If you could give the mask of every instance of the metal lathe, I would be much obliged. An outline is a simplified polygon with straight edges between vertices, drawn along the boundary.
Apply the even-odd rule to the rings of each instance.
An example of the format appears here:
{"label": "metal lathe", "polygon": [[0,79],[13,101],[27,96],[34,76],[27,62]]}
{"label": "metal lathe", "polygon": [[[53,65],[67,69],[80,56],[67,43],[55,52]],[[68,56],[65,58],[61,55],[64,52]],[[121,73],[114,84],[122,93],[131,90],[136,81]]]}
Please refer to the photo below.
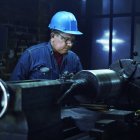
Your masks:
{"label": "metal lathe", "polygon": [[139,134],[140,126],[140,63],[131,59],[121,59],[111,65],[108,69],[90,70],[83,70],[74,75],[66,73],[59,78],[61,79],[51,80],[44,80],[40,79],[34,80],[12,81],[6,81],[0,80],[0,140],[71,140],[136,140],[140,139],[140,132]]}

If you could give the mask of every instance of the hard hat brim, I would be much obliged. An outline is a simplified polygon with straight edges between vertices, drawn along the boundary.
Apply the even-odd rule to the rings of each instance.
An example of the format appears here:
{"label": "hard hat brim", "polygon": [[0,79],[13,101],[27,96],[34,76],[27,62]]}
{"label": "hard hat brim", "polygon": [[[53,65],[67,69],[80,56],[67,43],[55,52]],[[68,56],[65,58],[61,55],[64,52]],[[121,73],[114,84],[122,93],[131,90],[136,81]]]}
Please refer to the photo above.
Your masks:
{"label": "hard hat brim", "polygon": [[53,30],[57,30],[62,32],[65,33],[75,35],[82,35],[83,33],[79,31],[71,31],[63,30],[52,27],[49,25],[48,27]]}
{"label": "hard hat brim", "polygon": [[68,34],[77,35],[82,35],[83,33],[79,31],[61,31]]}

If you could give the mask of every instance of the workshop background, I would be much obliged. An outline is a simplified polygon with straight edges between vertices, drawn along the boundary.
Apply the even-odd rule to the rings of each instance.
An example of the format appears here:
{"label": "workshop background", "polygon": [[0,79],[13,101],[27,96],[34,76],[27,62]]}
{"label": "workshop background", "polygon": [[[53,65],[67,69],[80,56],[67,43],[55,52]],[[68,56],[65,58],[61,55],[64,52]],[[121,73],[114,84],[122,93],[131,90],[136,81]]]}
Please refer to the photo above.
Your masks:
{"label": "workshop background", "polygon": [[139,0],[0,0],[0,77],[4,80],[8,80],[11,73],[18,59],[24,50],[30,46],[35,44],[49,40],[49,32],[48,25],[52,16],[58,11],[66,10],[72,12],[76,17],[78,21],[79,30],[85,34],[78,37],[76,43],[75,47],[72,48],[79,56],[83,65],[84,69],[98,69],[107,68],[114,62],[119,59],[123,59],[130,58],[139,61],[140,59],[140,41],[139,37],[140,33],[140,10],[139,6],[140,2]]}

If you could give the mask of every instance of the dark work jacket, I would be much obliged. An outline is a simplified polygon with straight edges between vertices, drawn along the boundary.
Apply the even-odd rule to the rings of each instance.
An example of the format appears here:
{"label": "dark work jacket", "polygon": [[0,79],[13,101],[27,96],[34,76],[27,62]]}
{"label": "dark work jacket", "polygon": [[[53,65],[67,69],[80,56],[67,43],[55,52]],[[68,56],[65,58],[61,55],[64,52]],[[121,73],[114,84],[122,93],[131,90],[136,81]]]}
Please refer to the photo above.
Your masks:
{"label": "dark work jacket", "polygon": [[53,53],[52,47],[50,43],[51,42],[42,43],[31,47],[26,50],[25,51],[20,58],[11,76],[11,79],[9,79],[13,81],[15,80],[19,80],[38,79],[48,79],[52,80],[57,79],[66,71],[70,73],[74,73],[74,74],[81,70],[82,70],[82,66],[78,56],[73,52],[72,51],[68,51],[68,53],[64,55],[61,66],[59,67]]}

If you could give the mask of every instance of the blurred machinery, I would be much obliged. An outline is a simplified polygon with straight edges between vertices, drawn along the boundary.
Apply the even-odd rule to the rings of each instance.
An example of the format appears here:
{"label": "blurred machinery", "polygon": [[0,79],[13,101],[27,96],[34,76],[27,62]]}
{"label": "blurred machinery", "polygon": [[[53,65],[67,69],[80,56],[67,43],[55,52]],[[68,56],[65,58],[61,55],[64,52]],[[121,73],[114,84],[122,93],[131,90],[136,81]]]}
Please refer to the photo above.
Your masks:
{"label": "blurred machinery", "polygon": [[93,70],[85,70],[81,71],[75,75],[73,75],[66,73],[56,80],[32,80],[9,82],[0,81],[0,140],[28,140],[51,140],[55,139],[62,140],[60,139],[71,140],[125,140],[123,139],[132,140],[140,139],[139,129],[140,129],[140,63],[129,59],[122,59],[111,65],[109,69]]}

